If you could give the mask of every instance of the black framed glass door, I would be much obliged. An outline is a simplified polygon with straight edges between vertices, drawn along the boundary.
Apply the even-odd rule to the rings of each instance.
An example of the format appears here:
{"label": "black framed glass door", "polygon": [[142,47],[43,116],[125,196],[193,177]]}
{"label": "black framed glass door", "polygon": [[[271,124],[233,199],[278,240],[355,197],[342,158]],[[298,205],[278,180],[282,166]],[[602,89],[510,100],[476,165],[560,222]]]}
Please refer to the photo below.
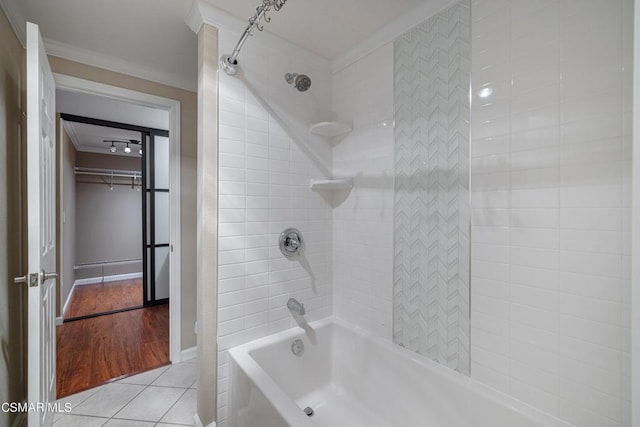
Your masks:
{"label": "black framed glass door", "polygon": [[169,136],[168,132],[147,132],[143,138],[143,200],[143,220],[144,224],[143,235],[144,244],[143,263],[144,275],[143,284],[144,306],[166,303],[169,299],[169,261],[171,248],[170,243],[170,163]]}
{"label": "black framed glass door", "polygon": [[[141,243],[141,247],[130,242],[128,248],[135,246],[140,249],[137,256],[130,259],[114,256],[103,259],[77,262],[73,259],[74,281],[88,281],[95,276],[102,276],[102,284],[106,281],[104,276],[115,277],[134,270],[137,275],[142,262],[142,302],[137,295],[135,302],[126,306],[104,304],[114,309],[97,310],[72,316],[64,321],[70,321],[165,303],[169,302],[170,216],[170,163],[169,132],[164,130],[68,114],[60,114],[64,121],[90,126],[126,131],[131,134],[116,134],[117,138],[102,140],[105,145],[90,155],[123,156],[140,159],[135,167],[129,164],[127,174],[114,165],[110,171],[75,167],[76,175],[82,173],[87,184],[99,184],[95,188],[109,188],[114,195],[122,188],[140,191],[142,209],[135,209],[131,203],[117,213],[109,216],[114,220],[113,228],[121,229],[122,220],[129,225],[137,222],[136,231],[138,237],[133,240]],[[107,202],[100,213],[109,212],[123,203]],[[115,238],[114,233],[109,233],[108,238]],[[94,203],[92,213],[96,216]],[[122,300],[121,292],[116,294]],[[137,262],[137,266],[128,266]],[[122,271],[125,266],[128,270]]]}

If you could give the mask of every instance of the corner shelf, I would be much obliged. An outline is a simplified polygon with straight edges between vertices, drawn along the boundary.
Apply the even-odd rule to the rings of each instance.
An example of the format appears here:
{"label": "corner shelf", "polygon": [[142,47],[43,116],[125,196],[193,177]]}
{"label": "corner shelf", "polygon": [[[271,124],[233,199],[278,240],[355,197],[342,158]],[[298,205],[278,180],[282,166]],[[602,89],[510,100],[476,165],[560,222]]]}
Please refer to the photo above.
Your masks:
{"label": "corner shelf", "polygon": [[331,138],[343,135],[352,131],[353,125],[350,121],[349,123],[336,121],[322,121],[324,122],[313,123],[310,125],[309,130],[312,134]]}
{"label": "corner shelf", "polygon": [[339,179],[323,180],[318,180],[310,179],[310,188],[313,190],[330,190],[351,189],[353,186],[353,178],[343,178]]}

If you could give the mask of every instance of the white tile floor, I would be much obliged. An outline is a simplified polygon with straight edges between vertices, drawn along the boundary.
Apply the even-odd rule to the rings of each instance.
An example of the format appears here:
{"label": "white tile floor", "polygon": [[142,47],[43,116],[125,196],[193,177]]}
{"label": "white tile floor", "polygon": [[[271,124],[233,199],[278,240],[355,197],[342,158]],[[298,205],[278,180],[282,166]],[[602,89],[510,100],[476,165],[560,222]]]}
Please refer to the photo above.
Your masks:
{"label": "white tile floor", "polygon": [[71,412],[57,415],[54,419],[54,427],[83,427],[104,426],[108,427],[181,426],[194,426],[193,418],[196,410],[196,378],[197,374],[195,360],[190,360],[185,362],[160,368],[133,376],[70,396],[59,400],[62,406],[66,403],[71,403]]}

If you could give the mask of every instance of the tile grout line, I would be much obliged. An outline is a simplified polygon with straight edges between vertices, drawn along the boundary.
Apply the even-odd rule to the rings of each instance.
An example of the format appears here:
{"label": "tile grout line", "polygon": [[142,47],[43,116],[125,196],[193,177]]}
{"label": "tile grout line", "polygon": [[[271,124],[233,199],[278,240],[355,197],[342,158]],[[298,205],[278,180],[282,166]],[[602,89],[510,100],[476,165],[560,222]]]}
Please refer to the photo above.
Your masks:
{"label": "tile grout line", "polygon": [[[150,386],[148,385],[146,385],[134,396],[125,403],[120,409],[116,411],[117,412],[110,417],[109,416],[109,420],[112,419],[126,407],[145,390]],[[134,384],[129,384],[132,385]]]}
{"label": "tile grout line", "polygon": [[[155,422],[156,424],[162,422],[162,420],[167,414],[184,395],[190,388],[177,387],[163,386],[159,386],[151,384],[148,384],[137,394],[133,397],[119,410],[115,414],[108,419],[111,420],[124,420],[137,421],[148,422],[152,423]],[[134,400],[141,394],[150,387],[162,388],[171,389],[179,389],[183,390],[182,394],[178,398],[169,408],[168,410],[164,412],[158,421],[141,420],[137,419],[123,418],[116,418],[116,416]],[[155,382],[159,377],[154,380]],[[166,424],[171,424],[170,422]]]}
{"label": "tile grout line", "polygon": [[[71,413],[61,415],[63,416],[67,415],[71,417],[87,417],[105,420],[101,425],[104,426],[112,420],[117,421],[125,421],[142,422],[152,424],[156,426],[160,424],[174,425],[178,426],[191,425],[189,424],[179,424],[168,422],[163,422],[162,420],[197,382],[197,378],[186,387],[176,386],[171,386],[155,385],[153,384],[171,368],[171,365],[163,370],[160,374],[147,383],[143,384],[128,383],[117,381],[112,383],[97,387],[85,398],[80,401],[79,406],[93,397],[102,390],[109,385],[114,384],[129,386],[139,386],[143,388],[128,400],[116,413],[111,416],[90,415],[82,414],[75,414]],[[122,411],[126,407],[150,387],[169,389],[178,389],[183,391],[174,403],[170,405],[166,411],[161,416],[158,421],[142,420],[127,418],[116,418]],[[59,419],[56,423],[60,421]]]}
{"label": "tile grout line", "polygon": [[188,388],[186,389],[184,389],[183,393],[179,396],[177,400],[170,406],[160,418],[158,422],[158,423],[162,422],[162,421],[167,414],[173,409],[187,392],[190,389]]}

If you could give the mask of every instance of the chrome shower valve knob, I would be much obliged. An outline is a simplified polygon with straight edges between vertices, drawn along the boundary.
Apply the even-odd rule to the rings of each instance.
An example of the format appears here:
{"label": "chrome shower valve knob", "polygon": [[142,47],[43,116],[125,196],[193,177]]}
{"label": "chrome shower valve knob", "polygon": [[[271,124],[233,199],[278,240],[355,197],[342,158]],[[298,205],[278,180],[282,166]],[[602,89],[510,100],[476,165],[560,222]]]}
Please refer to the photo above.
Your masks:
{"label": "chrome shower valve knob", "polygon": [[301,232],[294,228],[288,228],[281,233],[279,240],[279,246],[280,250],[285,257],[289,258],[293,258],[301,255],[303,249],[304,243]]}

